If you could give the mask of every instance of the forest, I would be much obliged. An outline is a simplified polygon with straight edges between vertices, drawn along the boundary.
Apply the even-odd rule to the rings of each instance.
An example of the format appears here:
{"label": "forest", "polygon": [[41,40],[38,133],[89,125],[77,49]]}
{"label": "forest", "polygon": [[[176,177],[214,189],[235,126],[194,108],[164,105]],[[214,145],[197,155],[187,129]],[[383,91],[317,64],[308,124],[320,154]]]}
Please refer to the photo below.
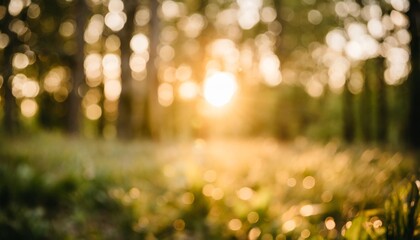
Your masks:
{"label": "forest", "polygon": [[55,0],[0,0],[0,239],[312,239],[420,239],[420,0]]}

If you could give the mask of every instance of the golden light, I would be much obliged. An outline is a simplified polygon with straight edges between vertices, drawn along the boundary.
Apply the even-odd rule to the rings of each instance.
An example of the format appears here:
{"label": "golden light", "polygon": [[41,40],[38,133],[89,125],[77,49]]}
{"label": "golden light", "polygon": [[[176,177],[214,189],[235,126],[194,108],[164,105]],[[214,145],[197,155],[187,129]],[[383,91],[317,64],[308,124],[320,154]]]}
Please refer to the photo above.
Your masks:
{"label": "golden light", "polygon": [[9,3],[8,10],[11,16],[16,16],[22,11],[25,6],[25,2],[21,0],[14,0]]}
{"label": "golden light", "polygon": [[28,8],[27,14],[29,18],[34,19],[38,18],[40,16],[41,12],[41,10],[38,4],[31,3]]}
{"label": "golden light", "polygon": [[213,106],[217,107],[221,107],[229,103],[232,99],[234,95],[237,90],[237,85],[235,77],[233,74],[225,72],[216,72],[205,79],[204,84],[204,97],[207,102]]}
{"label": "golden light", "polygon": [[20,106],[21,112],[23,116],[28,118],[32,117],[37,113],[38,109],[38,105],[35,100],[31,99],[25,99],[21,102]]}
{"label": "golden light", "polygon": [[85,114],[88,119],[92,120],[96,120],[100,118],[102,114],[102,110],[100,106],[96,104],[92,104],[92,105],[87,106],[85,110]]}
{"label": "golden light", "polygon": [[146,35],[142,34],[143,33],[139,33],[135,35],[134,35],[130,41],[130,46],[132,50],[136,53],[141,53],[147,51],[147,50],[149,46],[149,41]]}
{"label": "golden light", "polygon": [[261,229],[257,227],[252,228],[249,232],[248,237],[251,240],[253,240],[258,239],[258,238],[261,234]]}
{"label": "golden light", "polygon": [[259,214],[257,212],[253,211],[251,212],[247,215],[247,219],[249,223],[253,224],[258,222],[259,220]]}
{"label": "golden light", "polygon": [[254,193],[252,189],[248,187],[244,187],[242,188],[238,191],[237,192],[237,196],[242,200],[250,200],[252,198]]}
{"label": "golden light", "polygon": [[70,37],[74,34],[76,29],[75,22],[73,21],[65,21],[60,25],[59,30],[60,35],[64,37]]}
{"label": "golden light", "polygon": [[238,17],[238,22],[241,28],[246,30],[250,29],[256,25],[260,20],[260,16],[259,12],[263,4],[263,1],[259,0],[238,0],[237,2],[239,6],[239,10],[237,15]]}
{"label": "golden light", "polygon": [[110,12],[106,14],[105,19],[105,25],[114,31],[118,31],[122,29],[123,28],[126,21],[126,17],[125,13],[121,12]]}
{"label": "golden light", "polygon": [[168,20],[179,17],[181,15],[181,11],[180,6],[182,6],[182,5],[174,1],[168,0],[163,2],[161,7],[162,9],[162,13],[164,18]]}
{"label": "golden light", "polygon": [[7,34],[0,33],[0,50],[5,48],[8,44],[10,40]]}
{"label": "golden light", "polygon": [[111,101],[115,101],[118,100],[121,92],[121,84],[119,80],[115,79],[113,79],[105,81],[104,88],[104,92],[105,98]]}
{"label": "golden light", "polygon": [[297,226],[296,221],[292,219],[293,220],[289,220],[285,222],[282,226],[282,230],[286,233],[294,230]]}
{"label": "golden light", "polygon": [[170,106],[173,102],[174,98],[173,92],[173,88],[171,84],[167,83],[163,83],[159,85],[158,90],[158,98],[159,104],[165,107],[166,107]]}
{"label": "golden light", "polygon": [[99,41],[100,38],[104,30],[104,27],[105,21],[103,16],[99,14],[94,14],[89,21],[89,23],[86,30],[84,34],[84,39],[87,43],[92,44],[98,41]]}
{"label": "golden light", "polygon": [[198,86],[192,81],[188,81],[181,83],[181,85],[179,87],[179,95],[180,95],[182,99],[189,100],[193,99],[197,96],[198,92]]}
{"label": "golden light", "polygon": [[26,68],[29,64],[30,63],[29,60],[28,56],[23,53],[16,53],[13,57],[13,58],[12,62],[14,67],[18,69],[22,69]]}
{"label": "golden light", "polygon": [[228,225],[229,229],[234,230],[232,231],[237,231],[241,229],[242,227],[242,223],[240,219],[233,219],[229,221]]}
{"label": "golden light", "polygon": [[325,220],[325,225],[328,230],[331,230],[335,228],[336,224],[333,218],[331,217],[327,217]]}

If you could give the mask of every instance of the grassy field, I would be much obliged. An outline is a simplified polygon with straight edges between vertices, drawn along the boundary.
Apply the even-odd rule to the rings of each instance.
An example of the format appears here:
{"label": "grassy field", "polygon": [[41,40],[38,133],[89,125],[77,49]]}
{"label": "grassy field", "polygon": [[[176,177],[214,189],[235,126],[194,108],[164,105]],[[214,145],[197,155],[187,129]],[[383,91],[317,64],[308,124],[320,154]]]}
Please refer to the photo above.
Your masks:
{"label": "grassy field", "polygon": [[414,181],[419,170],[412,155],[394,150],[387,150],[376,147],[347,146],[334,141],[323,145],[312,143],[302,138],[290,143],[282,143],[269,139],[235,140],[197,140],[186,143],[156,143],[136,141],[129,142],[77,139],[71,139],[51,134],[0,140],[0,239],[260,239],[264,240],[285,239],[400,239],[419,234],[419,222],[418,183]]}

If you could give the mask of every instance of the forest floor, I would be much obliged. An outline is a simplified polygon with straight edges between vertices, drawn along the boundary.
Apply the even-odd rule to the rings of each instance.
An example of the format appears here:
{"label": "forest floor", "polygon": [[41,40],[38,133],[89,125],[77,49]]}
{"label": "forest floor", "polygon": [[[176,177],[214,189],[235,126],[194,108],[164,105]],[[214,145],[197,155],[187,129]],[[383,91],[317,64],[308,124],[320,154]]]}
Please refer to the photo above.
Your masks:
{"label": "forest floor", "polygon": [[144,141],[133,141],[127,142],[68,138],[52,134],[43,134],[35,136],[0,140],[0,219],[0,239],[219,239],[335,239],[345,237],[349,239],[366,239],[373,236],[384,236],[387,222],[385,203],[392,204],[391,194],[409,185],[409,181],[419,174],[414,156],[407,153],[370,146],[350,146],[334,141],[324,144],[313,143],[303,138],[293,142],[283,143],[270,139],[222,140],[197,140],[181,143],[155,143]]}

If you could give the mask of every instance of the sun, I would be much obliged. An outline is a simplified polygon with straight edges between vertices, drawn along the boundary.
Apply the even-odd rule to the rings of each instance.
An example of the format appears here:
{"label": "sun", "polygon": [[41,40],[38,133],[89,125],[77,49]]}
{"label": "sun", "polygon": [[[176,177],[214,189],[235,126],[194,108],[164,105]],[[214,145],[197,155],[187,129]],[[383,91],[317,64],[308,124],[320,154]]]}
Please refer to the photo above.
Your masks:
{"label": "sun", "polygon": [[204,97],[206,101],[210,104],[215,107],[222,107],[230,102],[235,94],[237,90],[237,85],[235,77],[233,74],[225,72],[217,72],[210,75],[205,79],[204,84]]}

